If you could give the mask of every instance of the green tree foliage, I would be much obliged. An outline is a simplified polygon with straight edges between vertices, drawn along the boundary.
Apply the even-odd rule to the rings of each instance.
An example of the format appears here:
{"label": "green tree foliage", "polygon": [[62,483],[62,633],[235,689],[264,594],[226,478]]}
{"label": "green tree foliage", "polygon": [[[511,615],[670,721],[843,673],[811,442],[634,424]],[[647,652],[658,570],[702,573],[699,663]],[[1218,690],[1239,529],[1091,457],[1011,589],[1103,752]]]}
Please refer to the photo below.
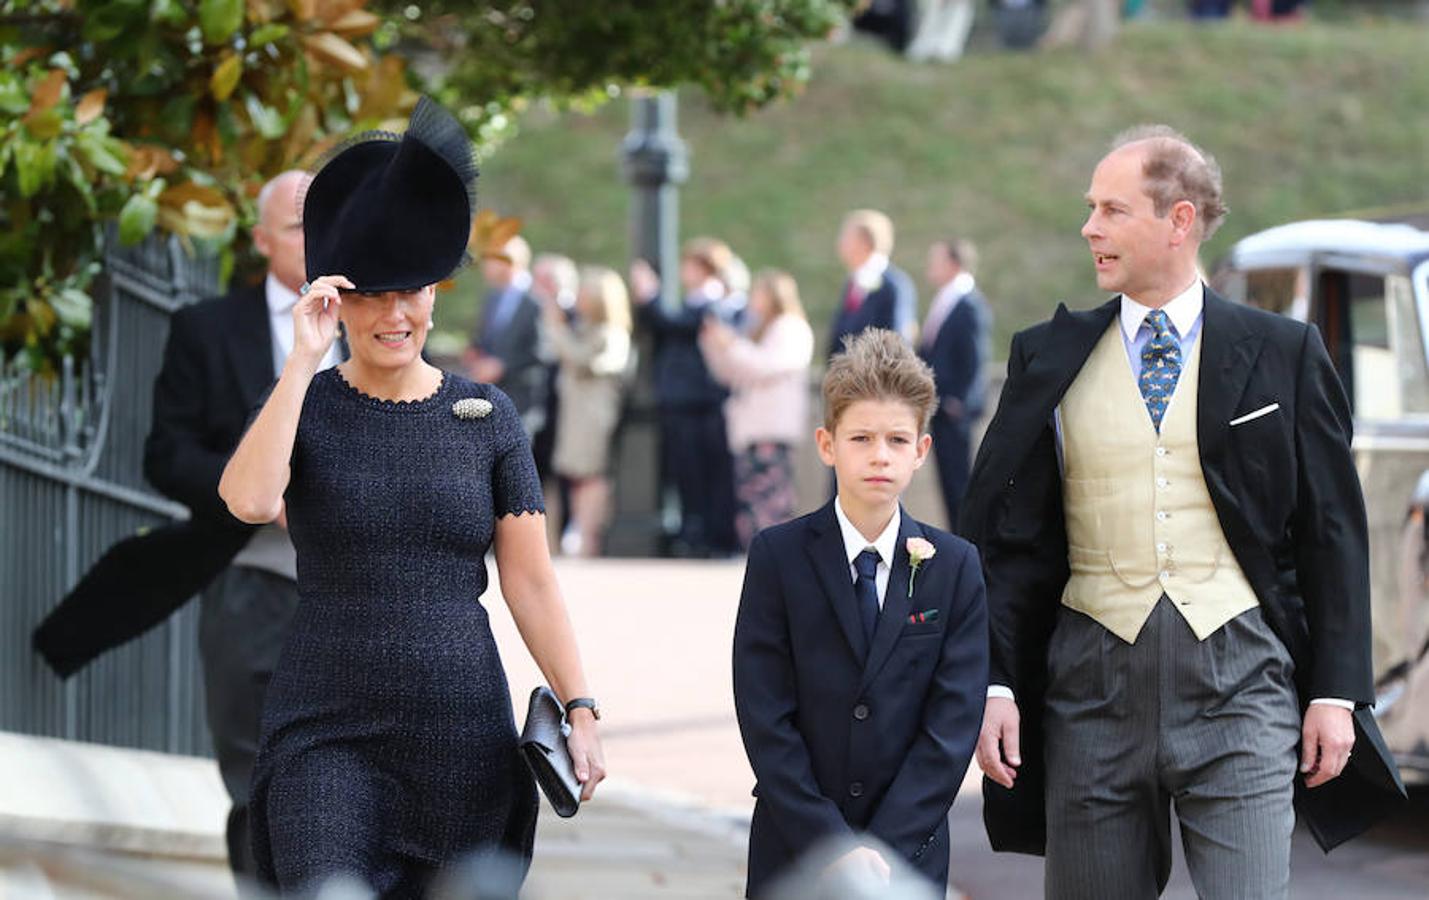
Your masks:
{"label": "green tree foliage", "polygon": [[810,76],[805,42],[826,35],[859,0],[558,0],[493,2],[370,0],[0,0],[0,356],[34,370],[54,372],[65,353],[83,353],[92,304],[89,292],[111,226],[123,242],[134,243],[158,228],[228,254],[263,181],[286,168],[308,165],[338,138],[356,129],[394,125],[423,91],[455,109],[486,151],[511,131],[512,114],[534,99],[589,105],[627,88],[700,84],[718,109],[741,112],[793,94]]}
{"label": "green tree foliage", "polygon": [[307,163],[330,137],[399,115],[408,97],[400,59],[383,55],[371,37],[383,23],[355,0],[0,0],[0,353],[13,364],[41,372],[55,372],[64,354],[84,352],[92,304],[89,291],[110,226],[124,243],[136,243],[158,226],[192,244],[227,250],[264,179],[286,168]]}
{"label": "green tree foliage", "polygon": [[538,97],[581,107],[603,102],[627,88],[697,85],[719,111],[741,113],[796,94],[810,78],[809,41],[824,38],[860,4],[861,0],[647,0],[509,0],[494,2],[376,0],[374,7],[389,14],[404,52],[419,61],[424,88],[457,110],[481,142],[489,144],[508,133],[510,112]]}

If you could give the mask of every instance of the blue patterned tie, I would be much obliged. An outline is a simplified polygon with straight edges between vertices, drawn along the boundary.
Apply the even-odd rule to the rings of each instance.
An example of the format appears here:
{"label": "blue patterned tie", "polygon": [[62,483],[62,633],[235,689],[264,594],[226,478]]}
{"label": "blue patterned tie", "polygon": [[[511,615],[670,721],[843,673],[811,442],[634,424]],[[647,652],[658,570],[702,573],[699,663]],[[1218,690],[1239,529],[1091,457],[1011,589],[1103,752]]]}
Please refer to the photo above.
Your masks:
{"label": "blue patterned tie", "polygon": [[1140,353],[1142,365],[1139,381],[1140,390],[1158,435],[1163,417],[1180,375],[1182,367],[1181,344],[1171,329],[1170,319],[1164,311],[1157,309],[1148,313],[1143,321],[1153,330],[1153,336]]}
{"label": "blue patterned tie", "polygon": [[880,557],[876,549],[868,548],[861,552],[854,560],[857,577],[855,584],[855,591],[859,606],[859,612],[865,635],[870,645],[876,628],[879,610],[876,582],[876,572]]}

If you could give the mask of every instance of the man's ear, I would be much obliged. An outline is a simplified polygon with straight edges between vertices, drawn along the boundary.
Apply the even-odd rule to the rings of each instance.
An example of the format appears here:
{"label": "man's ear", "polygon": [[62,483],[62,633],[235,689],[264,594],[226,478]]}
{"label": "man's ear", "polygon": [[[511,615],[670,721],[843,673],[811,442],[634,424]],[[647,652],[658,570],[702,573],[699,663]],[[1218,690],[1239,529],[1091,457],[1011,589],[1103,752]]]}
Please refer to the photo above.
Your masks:
{"label": "man's ear", "polygon": [[271,257],[272,245],[266,228],[260,223],[253,228],[251,233],[254,247],[265,259]]}
{"label": "man's ear", "polygon": [[1170,217],[1173,228],[1172,245],[1178,246],[1193,236],[1198,216],[1195,205],[1188,200],[1181,200],[1172,205],[1170,212]]}

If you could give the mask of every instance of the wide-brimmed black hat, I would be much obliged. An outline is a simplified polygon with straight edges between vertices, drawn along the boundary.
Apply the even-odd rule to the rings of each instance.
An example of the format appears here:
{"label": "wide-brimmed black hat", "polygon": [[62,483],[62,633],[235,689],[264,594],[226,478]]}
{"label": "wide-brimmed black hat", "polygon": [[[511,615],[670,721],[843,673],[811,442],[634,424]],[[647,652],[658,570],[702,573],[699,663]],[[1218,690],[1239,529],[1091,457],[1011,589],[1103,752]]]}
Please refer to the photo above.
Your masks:
{"label": "wide-brimmed black hat", "polygon": [[351,138],[329,153],[308,185],[301,200],[307,279],[336,274],[347,276],[360,291],[414,290],[446,279],[463,263],[474,211],[477,170],[467,134],[453,115],[425,96],[418,102],[405,133],[369,132]]}

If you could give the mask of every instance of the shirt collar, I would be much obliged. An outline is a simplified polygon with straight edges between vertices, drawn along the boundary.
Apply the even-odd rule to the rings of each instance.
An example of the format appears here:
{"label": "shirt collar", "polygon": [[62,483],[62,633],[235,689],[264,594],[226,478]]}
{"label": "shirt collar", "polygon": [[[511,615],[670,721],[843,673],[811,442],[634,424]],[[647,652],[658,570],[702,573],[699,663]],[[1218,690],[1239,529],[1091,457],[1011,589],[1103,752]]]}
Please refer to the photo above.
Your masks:
{"label": "shirt collar", "polygon": [[890,264],[889,256],[881,253],[873,253],[852,275],[854,283],[864,290],[873,290],[881,284],[884,275]]}
{"label": "shirt collar", "polygon": [[898,535],[901,524],[901,506],[896,506],[888,524],[875,540],[871,542],[862,535],[843,511],[840,499],[835,498],[834,504],[836,518],[839,524],[848,560],[851,565],[862,551],[870,546],[874,547],[883,563],[891,569]]}
{"label": "shirt collar", "polygon": [[284,285],[270,272],[265,279],[265,295],[268,309],[271,316],[279,316],[290,314],[298,299],[298,294]]}
{"label": "shirt collar", "polygon": [[951,303],[961,299],[971,292],[975,286],[974,276],[970,273],[964,271],[959,273],[941,288],[935,298],[934,304],[943,301]]}
{"label": "shirt collar", "polygon": [[[1201,313],[1204,305],[1204,286],[1199,276],[1189,287],[1161,308],[1166,312],[1179,338],[1185,338],[1190,332]],[[1120,317],[1121,326],[1128,341],[1134,341],[1137,333],[1140,329],[1146,316],[1153,308],[1142,304],[1124,293],[1121,298]]]}

